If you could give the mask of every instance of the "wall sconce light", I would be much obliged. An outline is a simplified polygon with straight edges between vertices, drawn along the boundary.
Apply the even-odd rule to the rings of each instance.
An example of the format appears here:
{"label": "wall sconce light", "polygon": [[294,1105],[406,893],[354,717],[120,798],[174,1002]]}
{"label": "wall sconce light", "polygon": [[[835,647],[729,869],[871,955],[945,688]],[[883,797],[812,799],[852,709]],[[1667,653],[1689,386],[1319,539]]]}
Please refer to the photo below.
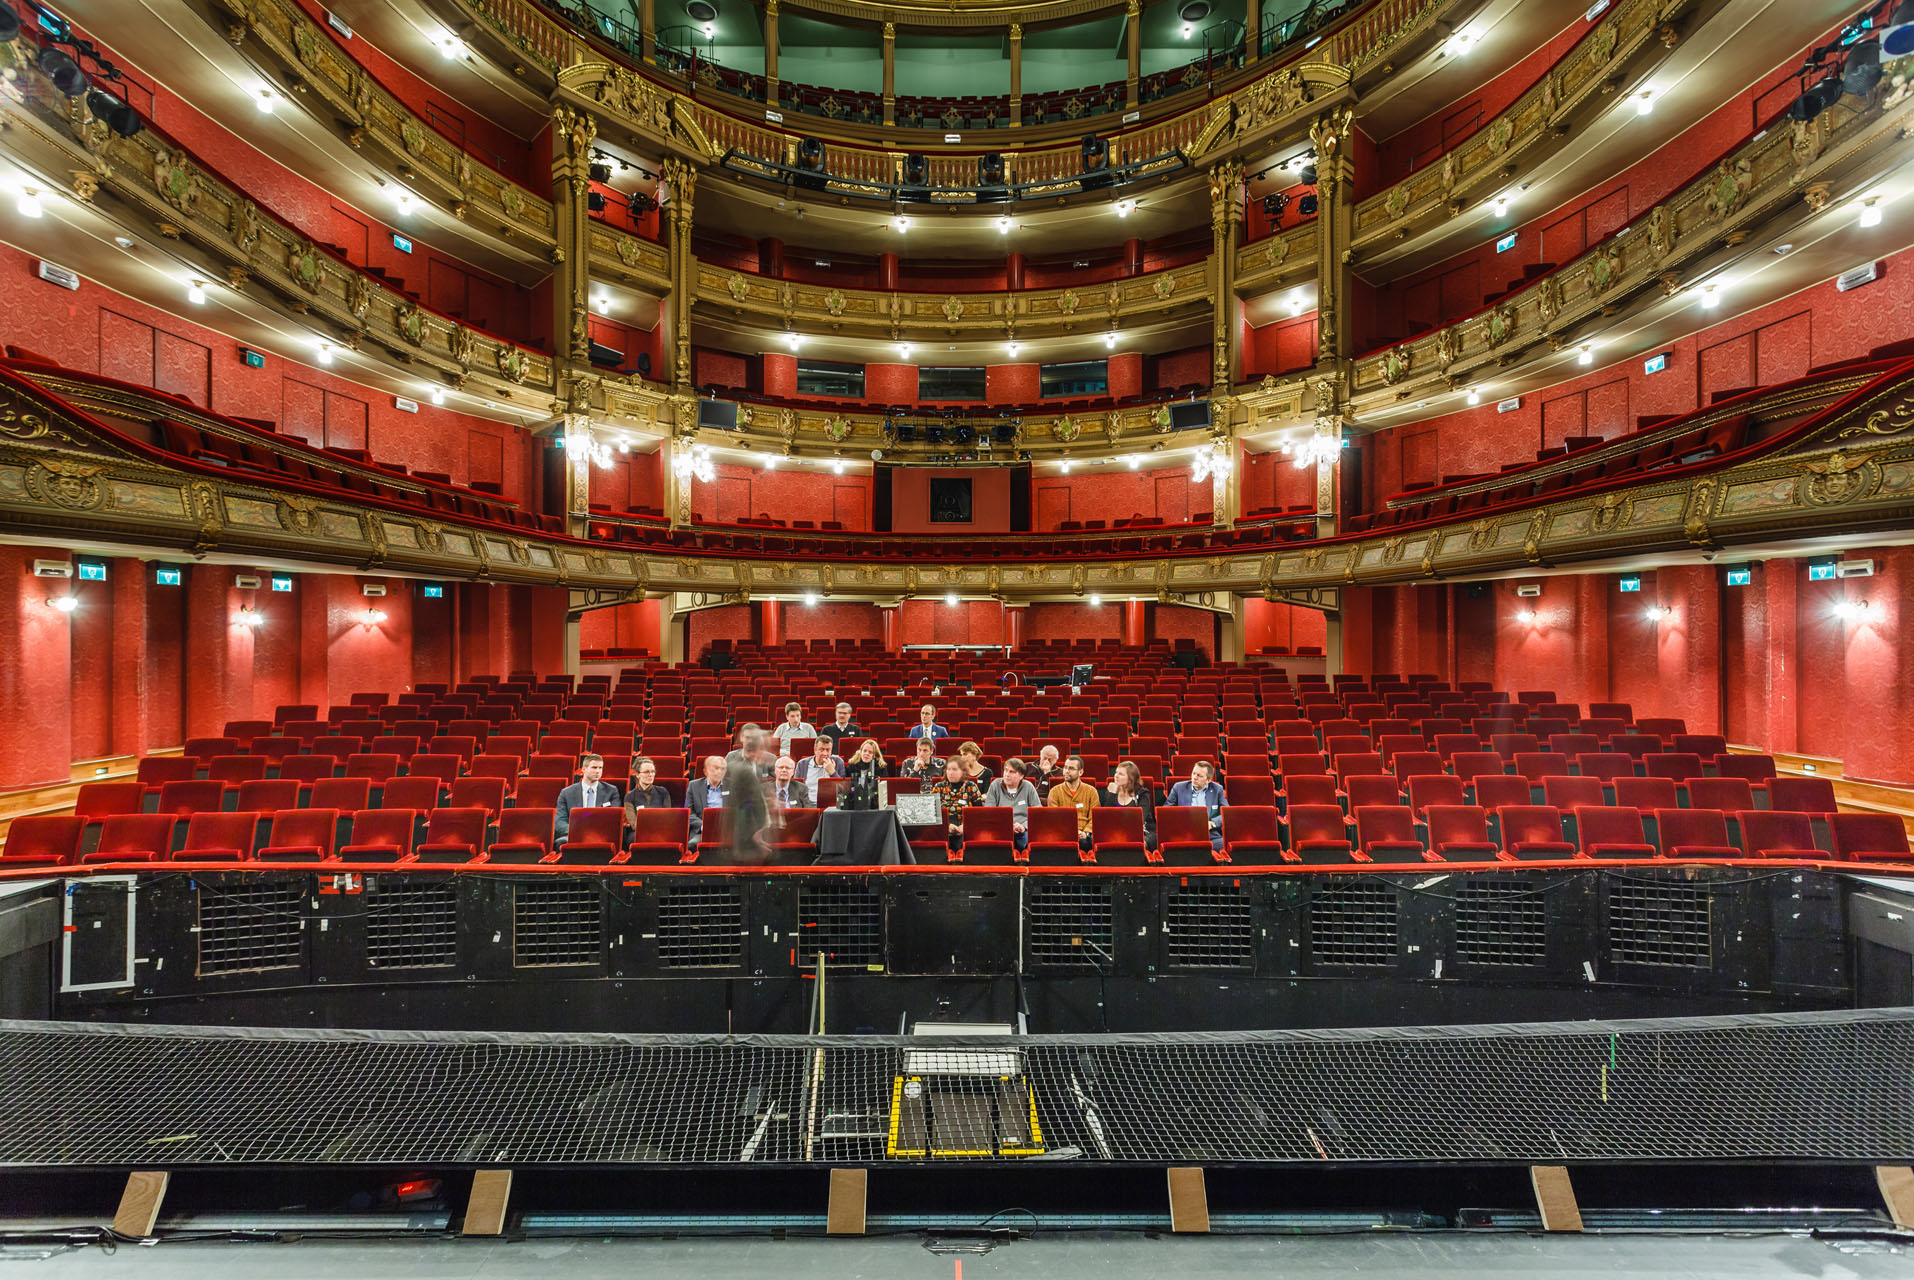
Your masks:
{"label": "wall sconce light", "polygon": [[1661,605],[1655,605],[1647,608],[1645,614],[1648,620],[1658,622],[1671,616],[1673,611]]}
{"label": "wall sconce light", "polygon": [[385,622],[387,617],[385,612],[376,608],[368,607],[359,615],[364,626],[370,627]]}
{"label": "wall sconce light", "polygon": [[1532,625],[1538,620],[1535,611],[1525,608],[1517,612],[1515,616],[1518,622],[1528,625]]}
{"label": "wall sconce light", "polygon": [[959,598],[955,592],[951,592],[946,594],[945,603],[949,606],[956,606],[959,602]]}
{"label": "wall sconce light", "polygon": [[256,609],[246,608],[237,612],[234,619],[237,624],[255,628],[264,624],[265,620],[264,615]]}
{"label": "wall sconce light", "polygon": [[1857,600],[1842,600],[1832,605],[1832,610],[1836,617],[1846,620],[1858,620],[1866,617],[1870,611],[1869,601],[1863,599]]}
{"label": "wall sconce light", "polygon": [[815,606],[818,602],[818,595],[814,592],[805,592],[802,599],[804,604],[808,607]]}
{"label": "wall sconce light", "polygon": [[62,613],[69,614],[76,610],[80,604],[77,597],[69,594],[47,598],[47,604],[52,608]]}

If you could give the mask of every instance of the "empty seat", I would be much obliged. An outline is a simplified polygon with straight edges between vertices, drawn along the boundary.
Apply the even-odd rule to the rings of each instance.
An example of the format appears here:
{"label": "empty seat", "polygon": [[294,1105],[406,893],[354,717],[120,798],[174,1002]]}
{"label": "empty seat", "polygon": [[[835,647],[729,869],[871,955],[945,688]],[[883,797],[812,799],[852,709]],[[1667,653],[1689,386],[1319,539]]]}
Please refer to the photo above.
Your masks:
{"label": "empty seat", "polygon": [[1357,835],[1357,845],[1368,860],[1375,862],[1417,862],[1429,860],[1428,852],[1416,830],[1414,817],[1410,810],[1400,805],[1352,807]]}
{"label": "empty seat", "polygon": [[408,809],[363,809],[353,815],[351,841],[339,850],[341,861],[352,862],[392,863],[405,861],[411,857],[414,844],[416,813]]}
{"label": "empty seat", "polygon": [[456,808],[477,807],[485,810],[491,822],[498,822],[504,807],[507,786],[504,780],[496,777],[464,777],[453,781],[445,803],[447,807]]}
{"label": "empty seat", "polygon": [[1724,813],[1737,813],[1755,808],[1752,789],[1747,779],[1736,777],[1704,777],[1689,779],[1686,785],[1690,808],[1719,810]]}
{"label": "empty seat", "polygon": [[1347,800],[1347,808],[1352,814],[1358,807],[1373,806],[1402,806],[1402,796],[1398,779],[1391,774],[1353,776],[1343,779],[1343,790]]}
{"label": "empty seat", "polygon": [[1576,776],[1549,776],[1542,780],[1545,803],[1565,812],[1571,812],[1583,807],[1600,807],[1606,803],[1605,789],[1600,778]]}
{"label": "empty seat", "polygon": [[1505,807],[1528,805],[1532,799],[1530,783],[1525,777],[1497,773],[1476,776],[1470,781],[1475,805],[1494,812]]}
{"label": "empty seat", "polygon": [[1503,850],[1518,860],[1572,858],[1578,850],[1564,838],[1564,829],[1560,811],[1553,806],[1511,805],[1497,809]]}
{"label": "empty seat", "polygon": [[[964,810],[961,861],[968,865],[1010,866],[1016,861],[1014,822],[1014,810],[1007,806],[973,806]],[[1093,819],[1104,811],[1100,809],[1093,812]]]}
{"label": "empty seat", "polygon": [[1652,813],[1664,808],[1671,809],[1678,806],[1677,789],[1674,781],[1667,778],[1617,778],[1614,783],[1614,799],[1616,804],[1633,807],[1644,813]]}
{"label": "empty seat", "polygon": [[543,862],[552,854],[554,835],[555,810],[547,808],[516,808],[502,812],[498,819],[496,835],[487,850],[486,860],[490,863],[523,864]]}
{"label": "empty seat", "polygon": [[1029,808],[1026,853],[1031,865],[1079,865],[1083,860],[1080,852],[1076,808],[1043,806]]}
{"label": "empty seat", "polygon": [[[648,808],[634,811],[628,851],[630,861],[650,865],[675,864],[685,860],[689,835],[689,812],[684,809],[664,809]],[[706,843],[711,843],[712,823],[706,816]]]}
{"label": "empty seat", "polygon": [[160,786],[157,812],[175,817],[186,817],[203,812],[218,812],[223,808],[225,792],[224,784],[216,780],[168,781]]}
{"label": "empty seat", "polygon": [[[566,842],[556,848],[554,862],[587,865],[603,865],[621,861],[627,856],[623,841],[623,808],[618,806],[596,806],[571,810],[568,820],[569,835]],[[660,810],[682,814],[684,810]]]}
{"label": "empty seat", "polygon": [[267,844],[258,850],[258,860],[268,862],[293,862],[326,861],[333,857],[337,838],[339,810],[335,808],[289,809],[273,812]]}
{"label": "empty seat", "polygon": [[1431,806],[1468,806],[1467,785],[1464,779],[1446,774],[1413,776],[1408,780],[1407,789],[1410,810],[1419,818],[1426,819],[1427,809]]}
{"label": "empty seat", "polygon": [[1693,809],[1662,809],[1655,812],[1659,845],[1663,856],[1674,858],[1738,858],[1741,851],[1731,843],[1724,814],[1717,810]]}
{"label": "empty seat", "polygon": [[1628,806],[1579,806],[1574,809],[1579,847],[1584,855],[1593,858],[1653,858],[1656,853],[1656,848],[1647,841],[1640,812]]}
{"label": "empty seat", "polygon": [[483,808],[437,808],[429,816],[424,840],[415,847],[414,857],[417,862],[446,863],[460,863],[474,861],[484,846],[488,815]]}
{"label": "empty seat", "polygon": [[1319,805],[1293,805],[1288,812],[1289,838],[1288,861],[1313,864],[1335,864],[1369,860],[1352,845],[1344,813],[1339,806]]}
{"label": "empty seat", "polygon": [[1489,835],[1486,810],[1479,806],[1440,804],[1430,804],[1426,811],[1428,846],[1431,852],[1444,861],[1495,861],[1500,859],[1500,851]]}
{"label": "empty seat", "polygon": [[1608,753],[1584,752],[1573,757],[1576,770],[1580,776],[1594,778],[1606,783],[1620,777],[1631,777],[1635,775],[1634,758],[1624,753]]}
{"label": "empty seat", "polygon": [[1829,820],[1835,858],[1848,861],[1908,861],[1910,853],[1904,822],[1897,816],[1882,814],[1836,813]]}
{"label": "empty seat", "polygon": [[9,826],[4,847],[0,852],[0,867],[39,866],[62,866],[77,860],[84,819],[70,815],[27,815],[13,820]]}
{"label": "empty seat", "polygon": [[1767,787],[1771,809],[1801,812],[1819,816],[1831,815],[1839,810],[1831,780],[1823,777],[1776,777],[1768,780]]}
{"label": "empty seat", "polygon": [[1665,752],[1643,756],[1642,763],[1645,776],[1652,778],[1665,778],[1677,782],[1684,782],[1691,778],[1705,776],[1701,758],[1695,753]]}
{"label": "empty seat", "polygon": [[209,812],[201,811],[188,816],[185,837],[174,857],[176,861],[243,861],[252,859],[260,814],[252,812]]}
{"label": "empty seat", "polygon": [[260,813],[270,813],[298,808],[300,785],[296,779],[268,779],[260,778],[239,783],[236,809]]}
{"label": "empty seat", "polygon": [[441,779],[430,776],[388,778],[381,787],[381,807],[424,811],[437,810],[443,797],[444,787]]}
{"label": "empty seat", "polygon": [[323,778],[314,783],[306,801],[311,808],[331,808],[346,813],[352,813],[369,806],[370,780],[362,777]]}
{"label": "empty seat", "polygon": [[1773,755],[1752,753],[1724,753],[1715,758],[1716,773],[1719,777],[1744,779],[1754,786],[1764,786],[1777,776]]}
{"label": "empty seat", "polygon": [[[1231,863],[1247,865],[1275,865],[1285,860],[1278,811],[1272,805],[1232,804],[1221,809],[1224,852]],[[1117,809],[1110,812],[1130,812],[1134,810]]]}
{"label": "empty seat", "polygon": [[1773,810],[1746,810],[1739,814],[1744,852],[1750,856],[1798,859],[1818,859],[1826,856],[1815,844],[1813,828],[1813,816],[1805,812]]}
{"label": "empty seat", "polygon": [[152,861],[166,858],[170,853],[175,819],[172,814],[112,814],[102,820],[100,832],[94,849],[83,854],[82,862]]}

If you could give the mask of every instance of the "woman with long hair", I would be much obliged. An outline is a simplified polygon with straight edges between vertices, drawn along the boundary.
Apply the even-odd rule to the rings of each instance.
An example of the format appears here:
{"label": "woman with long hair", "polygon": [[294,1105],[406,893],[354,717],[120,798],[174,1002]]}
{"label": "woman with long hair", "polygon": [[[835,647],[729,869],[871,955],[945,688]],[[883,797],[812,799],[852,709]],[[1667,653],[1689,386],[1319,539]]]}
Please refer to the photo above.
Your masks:
{"label": "woman with long hair", "polygon": [[1144,787],[1139,768],[1134,762],[1126,760],[1118,763],[1114,768],[1110,785],[1106,790],[1105,804],[1118,807],[1136,807],[1141,809],[1146,847],[1153,850],[1156,845],[1156,830],[1153,799],[1148,788]]}

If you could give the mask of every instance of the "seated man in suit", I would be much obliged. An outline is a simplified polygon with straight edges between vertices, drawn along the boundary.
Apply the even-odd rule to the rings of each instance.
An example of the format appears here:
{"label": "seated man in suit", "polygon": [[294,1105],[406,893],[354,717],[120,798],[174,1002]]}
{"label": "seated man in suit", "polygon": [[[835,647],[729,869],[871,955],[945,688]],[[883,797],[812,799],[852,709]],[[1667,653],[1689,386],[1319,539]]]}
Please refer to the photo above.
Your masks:
{"label": "seated man in suit", "polygon": [[621,805],[622,797],[617,787],[603,780],[604,763],[602,757],[594,753],[585,753],[580,760],[580,781],[561,790],[556,803],[554,827],[554,844],[562,844],[568,839],[570,815],[574,808],[616,807]]}
{"label": "seated man in suit", "polygon": [[704,758],[702,775],[690,783],[687,789],[687,807],[689,811],[689,848],[696,850],[701,839],[703,814],[709,808],[723,809],[725,802],[726,762],[723,757],[713,755]]}
{"label": "seated man in suit", "polygon": [[842,778],[846,776],[846,768],[844,760],[832,751],[832,739],[820,735],[815,741],[813,754],[797,762],[795,775],[797,780],[807,788],[810,806],[817,807],[820,781],[825,778]]}

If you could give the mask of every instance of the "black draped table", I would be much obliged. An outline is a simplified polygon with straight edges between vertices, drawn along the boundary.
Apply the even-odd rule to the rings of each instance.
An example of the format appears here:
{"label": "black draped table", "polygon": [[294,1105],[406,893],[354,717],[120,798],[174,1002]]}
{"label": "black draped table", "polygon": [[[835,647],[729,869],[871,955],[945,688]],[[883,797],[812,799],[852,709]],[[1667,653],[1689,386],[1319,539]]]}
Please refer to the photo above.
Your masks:
{"label": "black draped table", "polygon": [[817,830],[818,864],[857,866],[890,865],[915,862],[908,838],[893,809],[855,810],[829,808],[822,811]]}

